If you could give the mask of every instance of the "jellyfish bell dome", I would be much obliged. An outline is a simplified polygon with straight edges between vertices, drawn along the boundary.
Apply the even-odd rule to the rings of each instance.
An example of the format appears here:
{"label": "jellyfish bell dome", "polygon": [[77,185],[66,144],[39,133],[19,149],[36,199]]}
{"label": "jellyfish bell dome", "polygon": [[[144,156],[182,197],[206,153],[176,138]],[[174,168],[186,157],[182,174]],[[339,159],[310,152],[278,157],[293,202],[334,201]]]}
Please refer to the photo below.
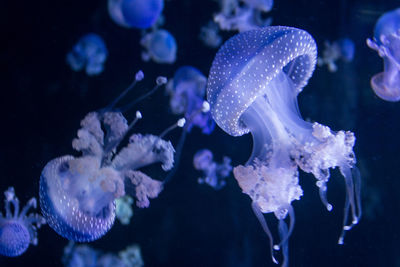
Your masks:
{"label": "jellyfish bell dome", "polygon": [[[96,174],[92,171],[87,171],[91,168],[90,159],[78,159],[68,155],[54,159],[47,163],[41,174],[40,183],[40,204],[43,214],[47,220],[48,224],[59,234],[67,239],[79,242],[89,242],[99,238],[109,231],[113,224],[115,219],[115,202],[112,198],[95,199],[94,196],[104,197],[104,192],[101,192],[101,185],[94,183],[79,186],[70,184],[68,178],[75,176],[79,178],[76,182],[85,182],[88,175],[93,175],[92,180],[96,180]],[[95,206],[101,208],[99,211]],[[97,195],[94,191],[98,190]],[[105,205],[103,202],[109,202]],[[89,205],[84,207],[81,205]]]}
{"label": "jellyfish bell dome", "polygon": [[212,114],[217,124],[225,131],[231,135],[238,136],[248,133],[249,129],[240,120],[241,114],[258,98],[266,93],[269,83],[282,72],[288,76],[293,84],[297,95],[307,83],[315,68],[317,52],[316,44],[311,35],[304,31],[299,29],[281,26],[274,26],[246,32],[237,35],[228,40],[217,53],[210,70],[207,89],[207,98],[210,104]]}
{"label": "jellyfish bell dome", "polygon": [[397,32],[400,28],[400,8],[387,12],[380,17],[377,22],[375,26],[374,33],[374,37],[376,40],[378,44],[382,44],[381,40],[381,36],[388,36]]}
{"label": "jellyfish bell dome", "polygon": [[163,9],[164,5],[164,0],[108,0],[108,9],[110,16],[114,22],[123,27],[130,28],[134,28],[145,29],[149,28],[154,25],[161,13]]}

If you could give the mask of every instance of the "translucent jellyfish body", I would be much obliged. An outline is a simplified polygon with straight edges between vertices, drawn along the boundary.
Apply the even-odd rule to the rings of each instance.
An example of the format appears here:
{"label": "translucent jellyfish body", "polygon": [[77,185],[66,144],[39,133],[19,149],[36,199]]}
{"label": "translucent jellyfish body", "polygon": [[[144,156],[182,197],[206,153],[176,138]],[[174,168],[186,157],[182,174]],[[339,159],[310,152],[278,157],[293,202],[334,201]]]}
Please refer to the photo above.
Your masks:
{"label": "translucent jellyfish body", "polygon": [[153,60],[157,63],[166,63],[171,64],[175,62],[176,58],[177,46],[176,41],[172,34],[167,31],[162,29],[159,29],[145,34],[141,40],[141,45],[146,49],[142,54],[142,59],[145,61]]}
{"label": "translucent jellyfish body", "polygon": [[[233,136],[239,136],[251,132],[253,139],[253,151],[247,163],[234,168],[234,175],[244,193],[248,194],[252,200],[252,207],[263,228],[270,238],[271,248],[282,249],[284,260],[283,265],[287,265],[288,247],[288,240],[294,224],[294,213],[291,206],[292,201],[300,199],[303,193],[298,181],[298,168],[315,176],[322,201],[328,210],[332,209],[326,198],[326,184],[330,176],[330,169],[338,167],[345,179],[347,191],[344,218],[344,227],[338,243],[343,243],[344,232],[357,223],[360,217],[360,179],[355,165],[356,161],[353,149],[355,138],[353,132],[331,131],[329,127],[316,123],[310,123],[303,120],[297,107],[297,96],[308,81],[315,67],[317,53],[315,41],[307,32],[295,28],[275,26],[241,33],[228,40],[218,52],[211,67],[207,88],[207,97],[211,107],[211,112],[216,122],[224,131]],[[273,212],[279,221],[280,243],[274,246],[272,237],[262,213]],[[289,213],[290,227],[288,228],[284,220]],[[348,223],[348,214],[351,207],[352,219]]]}
{"label": "translucent jellyfish body", "polygon": [[91,76],[100,74],[104,69],[104,64],[107,58],[108,52],[104,41],[98,34],[90,33],[83,36],[66,56],[66,63],[70,66],[72,70],[77,71],[85,70],[87,75]]}
{"label": "translucent jellyfish body", "polygon": [[272,9],[273,4],[273,0],[242,0],[241,2],[238,0],[220,0],[221,10],[218,14],[215,15],[214,20],[219,25],[220,29],[225,30],[236,30],[240,32],[256,29],[260,27],[264,27],[270,25],[272,21],[271,18],[264,18],[264,14]]}
{"label": "translucent jellyfish body", "polygon": [[149,28],[154,25],[157,20],[162,12],[164,5],[164,0],[108,0],[108,11],[111,18],[114,22],[123,27],[130,28],[134,28],[145,29]]}
{"label": "translucent jellyfish body", "polygon": [[[4,192],[5,198],[5,214],[0,213],[0,255],[11,257],[19,256],[25,252],[29,246],[29,244],[37,245],[38,241],[37,236],[37,228],[39,228],[45,223],[45,219],[38,214],[34,213],[27,214],[30,208],[36,208],[36,199],[34,198],[30,199],[20,213],[19,201],[15,194],[14,188],[10,187]],[[11,209],[11,204],[13,207],[13,212]]]}
{"label": "translucent jellyfish body", "polygon": [[128,225],[130,222],[131,218],[133,215],[133,211],[132,206],[134,201],[133,200],[130,196],[126,195],[122,197],[117,199],[116,200],[116,218],[124,225]]}
{"label": "translucent jellyfish body", "polygon": [[196,170],[200,170],[204,173],[204,177],[199,178],[198,181],[201,184],[207,184],[216,190],[223,188],[226,184],[225,178],[229,176],[232,170],[231,162],[230,158],[225,156],[221,164],[216,163],[213,159],[213,155],[211,151],[207,149],[202,149],[195,153],[193,160],[193,164]]}
{"label": "translucent jellyfish body", "polygon": [[374,36],[373,40],[367,38],[367,45],[372,49],[377,51],[380,57],[382,57],[384,62],[384,71],[377,74],[372,77],[370,82],[373,89],[377,96],[384,100],[394,102],[400,100],[400,24],[400,8],[389,12],[388,12],[381,16],[375,25]]}
{"label": "translucent jellyfish body", "polygon": [[327,65],[329,72],[337,72],[337,67],[336,62],[340,59],[346,62],[351,62],[354,57],[355,47],[354,43],[351,39],[347,38],[343,38],[338,40],[331,43],[327,41],[325,43],[325,48],[322,54],[322,57],[318,57],[318,62],[317,60],[318,66]]}
{"label": "translucent jellyfish body", "polygon": [[65,267],[108,267],[112,266],[115,267],[140,267],[144,266],[144,264],[139,245],[134,244],[121,251],[117,254],[111,253],[106,253],[86,245],[76,245],[73,241],[69,241],[71,242],[64,248],[64,253],[62,259],[62,261]]}
{"label": "translucent jellyfish body", "polygon": [[[118,150],[118,146],[131,128],[133,124],[128,125],[127,121],[120,112],[106,111],[88,113],[81,123],[81,127],[72,143],[74,149],[81,152],[83,156],[77,157],[67,155],[51,160],[43,169],[40,180],[40,202],[42,211],[50,226],[59,234],[68,239],[81,242],[86,242],[98,239],[106,233],[112,226],[115,218],[115,200],[125,195],[125,182],[130,181],[134,188],[134,195],[136,199],[136,205],[141,208],[149,206],[149,198],[155,198],[162,190],[162,182],[152,179],[137,169],[161,161],[163,171],[170,170],[173,166],[174,156],[174,149],[171,143],[163,140],[159,136],[135,134],[130,136],[128,145]],[[141,118],[140,113],[137,113],[136,119]]]}
{"label": "translucent jellyfish body", "polygon": [[210,112],[201,112],[204,100],[206,88],[207,79],[197,68],[190,66],[182,66],[175,73],[173,79],[170,80],[166,87],[167,92],[170,97],[170,107],[173,113],[179,115],[184,114],[188,125],[186,127],[187,131],[190,131],[193,126],[198,126],[204,134],[209,134],[214,130],[215,125]]}

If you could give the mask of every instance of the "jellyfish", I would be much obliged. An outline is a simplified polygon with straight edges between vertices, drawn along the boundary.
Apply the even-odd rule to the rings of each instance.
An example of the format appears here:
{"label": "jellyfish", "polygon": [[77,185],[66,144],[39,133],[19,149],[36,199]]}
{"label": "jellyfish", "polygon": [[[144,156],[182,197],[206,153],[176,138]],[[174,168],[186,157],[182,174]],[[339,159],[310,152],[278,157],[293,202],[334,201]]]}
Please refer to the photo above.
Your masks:
{"label": "jellyfish", "polygon": [[164,7],[164,0],[108,0],[108,11],[111,18],[114,22],[120,26],[127,28],[132,28],[145,29],[149,28],[153,26],[160,16]]}
{"label": "jellyfish", "polygon": [[[45,220],[41,215],[34,213],[27,214],[30,208],[36,208],[36,198],[31,198],[20,213],[19,199],[17,198],[13,187],[9,187],[4,193],[5,197],[5,212],[4,216],[0,211],[0,255],[11,257],[16,257],[21,255],[26,251],[30,244],[37,245],[38,241],[37,234],[37,229],[47,222]],[[13,213],[11,209],[11,204],[13,208]]]}
{"label": "jellyfish", "polygon": [[130,196],[126,195],[122,197],[117,199],[116,200],[116,217],[120,222],[120,223],[124,225],[128,225],[130,222],[132,215],[133,217],[133,212],[132,205],[134,201],[133,200]]}
{"label": "jellyfish", "polygon": [[399,72],[400,68],[399,64],[400,60],[400,55],[399,51],[400,45],[400,8],[395,10],[387,12],[379,18],[375,26],[373,40],[367,38],[367,44],[371,49],[376,50],[381,58],[383,58],[384,66],[384,71],[377,74],[372,77],[370,82],[372,88],[377,96],[384,100],[388,101],[395,102],[400,100],[400,77]]}
{"label": "jellyfish", "polygon": [[77,245],[71,240],[64,249],[62,260],[64,267],[107,267],[111,266],[116,267],[140,267],[144,266],[144,264],[141,253],[140,248],[137,244],[133,244],[129,246],[125,249],[121,251],[117,254],[104,252],[93,248],[87,245]]}
{"label": "jellyfish", "polygon": [[171,64],[175,62],[176,58],[177,46],[176,41],[172,34],[166,30],[162,29],[158,29],[149,33],[145,34],[141,40],[141,45],[146,49],[142,54],[142,58],[144,61],[148,61],[151,59],[157,63],[164,63]]}
{"label": "jellyfish", "polygon": [[337,68],[336,61],[340,59],[346,62],[351,62],[354,57],[355,47],[354,43],[351,39],[347,38],[341,38],[331,43],[327,41],[325,43],[325,48],[323,52],[323,56],[318,58],[317,62],[319,66],[327,65],[329,72],[336,72]]}
{"label": "jellyfish", "polygon": [[216,190],[223,188],[226,184],[225,178],[229,176],[232,170],[231,161],[230,157],[223,156],[223,163],[219,164],[213,161],[213,155],[211,151],[207,149],[202,149],[197,151],[193,159],[193,164],[196,170],[200,170],[204,173],[204,177],[198,178],[198,183],[201,184],[205,183],[207,184]]}
{"label": "jellyfish", "polygon": [[201,27],[199,37],[202,42],[207,46],[211,48],[214,48],[219,47],[222,42],[222,38],[219,34],[219,29],[218,24],[212,21],[209,21],[207,25]]}
{"label": "jellyfish", "polygon": [[[89,112],[81,122],[81,127],[77,133],[77,137],[72,142],[72,146],[76,151],[81,152],[81,156],[66,155],[54,159],[47,163],[42,171],[40,179],[40,202],[42,211],[50,226],[60,235],[70,240],[81,242],[87,242],[95,240],[102,236],[112,227],[115,217],[115,200],[125,195],[125,181],[133,184],[137,207],[144,208],[150,205],[149,199],[156,198],[163,188],[162,182],[151,178],[138,169],[154,163],[161,163],[162,170],[167,171],[173,167],[174,157],[174,149],[171,143],[162,139],[162,136],[135,134],[130,135],[127,146],[120,148],[119,146],[137,121],[143,116],[137,110],[135,120],[129,124],[122,113],[113,109],[115,103],[128,91],[124,91],[112,104],[111,106],[96,112]],[[126,90],[133,88],[135,83],[143,78],[143,72],[138,72],[132,86]],[[158,77],[156,87],[166,83],[165,77]]]}
{"label": "jellyfish", "polygon": [[[251,198],[253,210],[269,238],[272,258],[275,263],[277,262],[273,254],[273,249],[282,251],[284,267],[288,265],[288,241],[294,225],[294,213],[291,203],[295,200],[299,200],[303,193],[299,183],[299,168],[305,172],[314,174],[322,202],[329,212],[332,208],[326,197],[327,183],[330,176],[330,169],[338,167],[345,180],[346,188],[346,198],[342,232],[337,243],[342,244],[345,233],[358,223],[361,215],[360,198],[360,175],[355,165],[356,160],[353,148],[355,141],[354,133],[347,131],[333,131],[328,127],[316,122],[312,123],[303,120],[297,107],[297,96],[307,83],[315,68],[317,53],[315,41],[307,32],[295,28],[280,26],[271,26],[241,33],[231,38],[220,48],[211,66],[207,87],[207,98],[210,104],[212,115],[219,127],[232,136],[240,136],[250,132],[253,138],[253,148],[251,156],[245,165],[236,166],[232,172],[243,192]],[[275,245],[263,213],[273,213],[279,221],[280,242]],[[289,216],[289,228],[284,220]]]}
{"label": "jellyfish", "polygon": [[214,20],[219,26],[221,30],[225,30],[232,31],[236,30],[241,32],[268,26],[272,23],[272,18],[264,18],[265,13],[269,12],[272,8],[273,4],[273,0],[243,0],[241,4],[238,0],[221,0],[221,11],[214,16]]}
{"label": "jellyfish", "polygon": [[201,112],[204,100],[207,79],[197,68],[190,66],[183,66],[176,71],[173,78],[167,83],[166,90],[170,97],[170,107],[173,113],[178,115],[183,114],[187,121],[186,129],[189,133],[194,125],[201,129],[204,134],[211,134],[215,126],[215,124],[211,116],[210,112]]}
{"label": "jellyfish", "polygon": [[104,64],[107,58],[108,52],[104,40],[98,35],[94,33],[89,33],[80,38],[76,45],[72,49],[66,56],[66,61],[73,71],[80,71],[84,69],[86,73],[90,76],[99,75],[104,69]]}

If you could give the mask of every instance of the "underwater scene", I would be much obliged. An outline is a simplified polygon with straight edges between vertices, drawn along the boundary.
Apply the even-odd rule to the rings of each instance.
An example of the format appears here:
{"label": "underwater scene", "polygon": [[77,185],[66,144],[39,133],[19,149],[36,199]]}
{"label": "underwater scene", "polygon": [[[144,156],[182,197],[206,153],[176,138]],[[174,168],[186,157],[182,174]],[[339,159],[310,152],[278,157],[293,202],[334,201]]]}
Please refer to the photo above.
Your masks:
{"label": "underwater scene", "polygon": [[0,133],[3,143],[0,155],[0,266],[136,267],[145,266],[257,266],[400,266],[400,178],[400,2],[392,0],[324,0],[118,0],[5,1],[0,10],[2,37],[0,53],[2,83],[0,111],[4,119]]}

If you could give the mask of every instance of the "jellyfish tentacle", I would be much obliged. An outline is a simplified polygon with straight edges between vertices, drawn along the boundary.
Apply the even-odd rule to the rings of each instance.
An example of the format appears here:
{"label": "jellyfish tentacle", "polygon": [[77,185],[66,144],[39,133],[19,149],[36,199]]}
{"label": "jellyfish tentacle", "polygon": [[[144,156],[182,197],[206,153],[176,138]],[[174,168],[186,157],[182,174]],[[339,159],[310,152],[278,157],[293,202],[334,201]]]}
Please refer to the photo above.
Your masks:
{"label": "jellyfish tentacle", "polygon": [[269,240],[270,246],[270,252],[272,259],[272,261],[276,264],[280,263],[275,259],[274,255],[273,246],[274,248],[274,243],[272,234],[265,219],[263,214],[260,209],[260,208],[256,202],[252,201],[251,206],[253,211],[262,227],[264,231],[267,235]]}

